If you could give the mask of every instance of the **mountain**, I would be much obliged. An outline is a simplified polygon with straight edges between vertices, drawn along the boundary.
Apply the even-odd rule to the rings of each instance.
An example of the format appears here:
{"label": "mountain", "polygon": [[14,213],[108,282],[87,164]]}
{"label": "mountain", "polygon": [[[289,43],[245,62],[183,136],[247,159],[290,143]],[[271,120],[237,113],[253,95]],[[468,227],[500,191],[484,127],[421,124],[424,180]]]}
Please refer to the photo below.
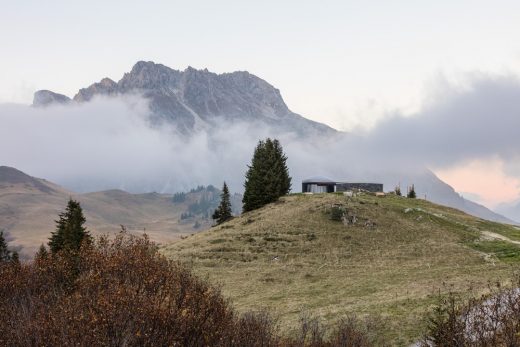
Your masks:
{"label": "mountain", "polygon": [[507,217],[517,221],[520,221],[520,201],[517,201],[517,202],[509,204],[503,204],[499,205],[496,209],[497,212],[502,214]]}
{"label": "mountain", "polygon": [[41,107],[46,106],[53,104],[68,104],[72,100],[70,98],[64,95],[60,94],[47,90],[40,90],[35,92],[33,100],[33,106],[37,107]]}
{"label": "mountain", "polygon": [[[117,82],[107,78],[82,89],[73,97],[72,102],[78,103],[87,102],[98,96],[107,96],[140,94],[148,100],[153,122],[157,124],[167,123],[174,126],[183,134],[189,134],[201,129],[209,129],[222,120],[248,122],[254,122],[275,127],[281,131],[298,133],[302,135],[327,134],[335,134],[335,130],[323,124],[309,120],[289,110],[282,97],[279,90],[260,78],[245,71],[220,74],[210,72],[206,69],[200,70],[189,67],[183,71],[175,70],[163,65],[152,62],[139,61]],[[59,103],[68,102],[68,97],[48,91],[37,91],[34,96],[33,106],[42,106],[55,102]]]}
{"label": "mountain", "polygon": [[[123,224],[130,232],[142,233],[144,229],[151,239],[159,243],[169,242],[191,233],[209,228],[212,222],[209,216],[219,202],[220,191],[213,187],[199,187],[189,192],[180,194],[182,199],[173,200],[174,195],[153,193],[139,194],[131,194],[121,190],[112,190],[83,194],[74,193],[46,180],[33,177],[11,167],[0,166],[0,230],[5,230],[10,235],[10,246],[22,247],[22,255],[30,256],[35,252],[41,243],[46,243],[51,231],[55,230],[55,222],[59,212],[63,211],[70,196],[80,202],[87,220],[86,227],[95,234],[118,232]],[[232,201],[236,214],[241,195],[234,195]]]}
{"label": "mountain", "polygon": [[[33,105],[39,107],[52,104],[87,103],[97,96],[111,97],[139,94],[148,100],[152,124],[157,127],[164,125],[173,126],[181,133],[188,136],[199,130],[206,130],[208,134],[223,120],[251,124],[267,125],[274,133],[296,133],[303,140],[331,141],[331,137],[340,134],[345,135],[323,124],[309,120],[291,111],[285,103],[278,89],[256,76],[245,71],[217,74],[205,70],[199,70],[189,67],[183,71],[175,70],[163,65],[152,62],[139,61],[117,82],[107,78],[82,89],[71,99],[63,95],[44,90],[35,93]],[[415,184],[418,194],[432,201],[459,209],[482,218],[508,223],[514,222],[482,206],[463,198],[430,171],[410,174],[403,170],[394,174],[386,173],[382,176],[366,174],[354,180],[373,180],[385,183],[386,189],[391,189],[399,182],[410,185]],[[164,182],[159,182],[156,186],[164,186]],[[349,169],[346,163],[345,175]],[[295,182],[294,186],[298,186],[300,182]],[[340,180],[348,178],[340,176]]]}
{"label": "mountain", "polygon": [[406,193],[406,187],[414,184],[419,198],[423,198],[442,205],[458,209],[472,215],[488,220],[502,223],[513,224],[517,224],[520,219],[511,219],[492,211],[486,207],[470,200],[466,199],[459,194],[449,185],[437,177],[434,173],[429,170],[423,170],[423,171],[411,173],[403,173],[389,174],[379,178],[385,183],[385,187],[389,190],[396,185],[396,182],[401,182],[403,192]]}
{"label": "mountain", "polygon": [[[221,286],[224,295],[230,299],[238,310],[267,309],[274,313],[281,328],[295,333],[302,313],[318,316],[325,325],[346,316],[372,316],[383,318],[387,324],[378,329],[390,346],[409,346],[420,338],[428,321],[422,318],[430,311],[438,295],[450,291],[465,297],[487,291],[490,282],[511,280],[511,269],[520,265],[520,235],[518,227],[486,221],[466,214],[460,211],[419,199],[410,199],[393,195],[378,197],[366,194],[351,198],[335,194],[300,195],[286,196],[279,201],[257,210],[245,213],[229,222],[163,247],[160,251],[171,259],[187,263],[197,274]],[[344,216],[344,221],[333,218]]]}

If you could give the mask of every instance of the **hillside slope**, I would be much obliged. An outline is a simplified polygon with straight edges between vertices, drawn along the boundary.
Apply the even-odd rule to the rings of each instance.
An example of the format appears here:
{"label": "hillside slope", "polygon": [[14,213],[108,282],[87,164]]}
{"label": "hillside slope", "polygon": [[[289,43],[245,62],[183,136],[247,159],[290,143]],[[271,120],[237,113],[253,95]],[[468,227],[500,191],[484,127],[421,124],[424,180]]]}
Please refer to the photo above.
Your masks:
{"label": "hillside slope", "polygon": [[[387,337],[394,345],[405,345],[417,340],[424,326],[424,314],[435,300],[435,294],[449,289],[442,284],[447,283],[452,290],[466,293],[470,286],[477,292],[484,290],[489,281],[508,278],[512,266],[520,260],[520,248],[508,241],[493,239],[493,235],[501,235],[509,239],[520,240],[520,230],[516,227],[482,220],[452,209],[417,199],[409,199],[388,195],[382,198],[368,195],[350,198],[335,194],[301,195],[283,197],[279,202],[245,214],[225,224],[164,247],[161,251],[168,257],[190,264],[197,273],[221,284],[224,292],[240,310],[256,309],[266,307],[278,314],[283,329],[290,329],[295,326],[301,310],[305,309],[327,321],[332,321],[347,313],[366,315],[379,314],[388,319]],[[346,209],[348,217],[356,216],[356,223],[348,225],[330,219],[332,205]]]}
{"label": "hillside slope", "polygon": [[[31,256],[42,243],[46,243],[51,231],[55,230],[55,221],[64,209],[70,197],[81,202],[87,221],[86,226],[94,234],[118,232],[123,224],[131,232],[142,233],[144,229],[151,239],[159,243],[168,243],[184,235],[209,228],[213,222],[209,215],[218,203],[220,191],[209,187],[200,187],[182,195],[182,201],[172,201],[173,195],[155,193],[133,194],[120,190],[112,190],[83,194],[72,192],[46,180],[33,177],[11,167],[0,166],[0,229],[9,233],[10,246],[22,247],[22,255]],[[236,204],[241,198],[233,195],[233,202]]]}
{"label": "hillside slope", "polygon": [[[356,134],[347,134],[294,113],[285,102],[279,90],[266,81],[246,71],[219,74],[189,67],[182,71],[149,61],[139,61],[116,82],[107,77],[82,89],[72,98],[44,89],[34,93],[33,106],[43,108],[54,105],[77,105],[89,103],[97,97],[101,98],[142,96],[147,102],[151,126],[169,131],[173,128],[185,136],[173,136],[188,139],[195,133],[218,137],[209,142],[220,143],[218,131],[222,125],[239,125],[266,130],[247,135],[261,138],[266,136],[304,140],[301,144],[294,143],[294,152],[288,151],[288,155],[298,155],[303,144],[328,144],[313,155],[319,157],[338,141]],[[387,190],[399,183],[404,187],[414,184],[420,197],[427,195],[429,200],[456,208],[480,217],[500,222],[511,223],[514,222],[482,206],[463,198],[448,185],[428,170],[413,173],[399,166],[383,170],[378,166],[371,169],[360,167],[358,174],[352,173],[350,163],[338,168],[328,163],[309,165],[309,160],[314,156],[308,155],[300,162],[293,162],[301,171],[292,170],[293,177],[300,181],[310,176],[323,175],[334,172],[337,180],[356,181],[371,181],[384,183]],[[135,192],[145,192],[151,189],[162,190],[175,180],[174,176],[167,178],[149,181],[145,184],[139,179],[133,182],[125,182],[123,186],[130,187]],[[68,177],[68,182],[58,182],[78,190],[101,190],[98,181],[82,178]],[[242,185],[243,177],[225,177],[232,186]],[[246,169],[246,161],[239,163],[241,171]],[[119,176],[115,181],[117,186],[122,186]],[[284,147],[292,144],[283,141]],[[225,165],[234,165],[232,160]],[[362,145],[356,141],[353,146]],[[325,170],[320,173],[314,170]],[[222,155],[216,151],[215,155]]]}

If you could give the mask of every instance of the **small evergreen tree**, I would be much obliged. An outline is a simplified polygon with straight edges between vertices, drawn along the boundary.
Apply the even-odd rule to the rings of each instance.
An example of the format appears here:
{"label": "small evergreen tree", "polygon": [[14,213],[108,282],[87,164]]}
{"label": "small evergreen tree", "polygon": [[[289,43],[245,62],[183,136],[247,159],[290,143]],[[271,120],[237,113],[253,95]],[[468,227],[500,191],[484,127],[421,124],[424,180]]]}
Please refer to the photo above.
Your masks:
{"label": "small evergreen tree", "polygon": [[48,244],[51,251],[54,254],[62,250],[74,251],[78,251],[83,241],[91,241],[91,237],[89,233],[83,225],[86,221],[81,208],[80,203],[74,200],[70,199],[67,205],[65,212],[59,214],[59,218],[56,222],[56,231],[51,233],[51,236]]}
{"label": "small evergreen tree", "polygon": [[19,253],[17,251],[13,251],[11,257],[10,261],[14,264],[19,265],[20,263],[19,257]]}
{"label": "small evergreen tree", "polygon": [[39,249],[35,255],[35,259],[43,259],[47,258],[48,255],[48,251],[44,244],[42,243]]}
{"label": "small evergreen tree", "polygon": [[4,230],[0,231],[0,262],[6,261],[10,261],[11,259],[11,253],[8,248],[7,242],[5,239],[4,234]]}
{"label": "small evergreen tree", "polygon": [[409,198],[416,198],[416,194],[414,186],[414,184],[412,184],[412,185],[409,189],[407,196]]}
{"label": "small evergreen tree", "polygon": [[281,196],[286,195],[291,190],[291,180],[286,163],[287,159],[278,140],[272,140],[268,138],[264,141],[260,141],[255,149],[251,164],[246,174],[245,189],[243,200],[243,208],[244,212],[253,210],[275,201]]}
{"label": "small evergreen tree", "polygon": [[230,200],[230,196],[228,188],[226,182],[224,182],[221,195],[221,199],[220,204],[214,212],[212,216],[213,219],[216,220],[217,225],[218,225],[232,218],[232,209]]}

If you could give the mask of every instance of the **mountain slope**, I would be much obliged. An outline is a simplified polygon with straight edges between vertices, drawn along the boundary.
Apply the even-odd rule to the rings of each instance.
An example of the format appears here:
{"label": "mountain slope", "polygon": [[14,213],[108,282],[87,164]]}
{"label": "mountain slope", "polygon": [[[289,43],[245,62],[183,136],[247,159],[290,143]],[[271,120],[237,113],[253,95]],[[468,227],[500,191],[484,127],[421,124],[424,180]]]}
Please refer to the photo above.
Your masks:
{"label": "mountain slope", "polygon": [[[160,64],[140,61],[117,82],[107,78],[80,90],[73,98],[74,102],[87,102],[97,96],[106,96],[140,94],[148,99],[153,121],[157,124],[165,123],[174,126],[183,134],[189,134],[201,129],[209,129],[223,120],[248,123],[255,122],[265,125],[274,126],[281,131],[297,133],[301,135],[334,134],[335,130],[323,124],[309,120],[290,111],[281,96],[279,90],[256,76],[244,71],[239,71],[231,73],[217,74],[204,70],[199,70],[189,67],[183,71],[175,70]],[[46,105],[54,101],[66,100],[64,96],[47,91],[37,91],[32,105],[38,106]]]}
{"label": "mountain slope", "polygon": [[475,216],[492,221],[510,224],[518,224],[518,222],[493,211],[484,206],[464,198],[460,195],[449,185],[440,179],[430,170],[424,170],[418,172],[387,174],[382,177],[377,177],[373,180],[384,182],[386,189],[391,190],[397,183],[401,182],[401,187],[406,194],[405,187],[414,185],[419,198],[425,198],[430,201],[443,205],[455,208]]}
{"label": "mountain slope", "polygon": [[[141,233],[145,230],[152,240],[161,243],[169,242],[185,235],[208,228],[212,222],[208,216],[218,202],[220,191],[211,187],[203,187],[183,195],[183,201],[173,202],[172,195],[155,193],[139,194],[132,194],[119,190],[113,190],[83,194],[77,194],[45,180],[32,177],[14,168],[0,166],[0,230],[7,230],[11,239],[10,246],[23,246],[22,253],[27,256],[32,255],[41,243],[46,243],[51,231],[55,230],[55,222],[59,212],[63,211],[70,196],[81,202],[87,221],[86,226],[93,234],[117,232],[123,224],[130,232]],[[235,205],[242,197],[234,196]]]}
{"label": "mountain slope", "polygon": [[[45,90],[36,92],[34,98],[34,106],[45,106],[55,103],[87,103],[97,96],[109,97],[119,95],[125,96],[139,94],[148,99],[153,126],[173,126],[181,133],[188,136],[199,130],[205,130],[209,136],[223,119],[232,123],[242,122],[255,127],[268,126],[271,137],[279,134],[296,133],[304,142],[313,140],[317,142],[330,141],[334,135],[343,134],[323,124],[312,121],[292,112],[285,103],[279,91],[267,82],[245,71],[217,74],[204,70],[197,70],[190,67],[183,71],[175,70],[163,65],[152,62],[139,61],[117,82],[107,78],[79,90],[72,100],[65,96]],[[399,182],[403,183],[403,188],[414,183],[420,196],[426,196],[429,200],[459,209],[482,218],[508,223],[514,222],[486,208],[463,198],[430,171],[414,173],[403,172],[378,174],[383,171],[376,167],[373,175],[365,174],[359,177],[337,177],[341,180],[378,181],[385,183],[385,189],[391,189]],[[158,182],[155,187],[164,187],[164,182]],[[350,168],[345,164],[345,175]]]}
{"label": "mountain slope", "polygon": [[501,204],[496,210],[500,213],[508,217],[517,221],[520,221],[520,202],[515,202],[517,203],[507,204]]}
{"label": "mountain slope", "polygon": [[[424,326],[423,316],[435,299],[435,294],[451,289],[464,295],[472,294],[468,289],[471,285],[475,294],[486,289],[488,281],[506,279],[510,274],[510,265],[520,262],[520,248],[515,244],[489,238],[494,233],[520,241],[520,230],[516,227],[485,221],[452,209],[417,199],[409,199],[388,195],[382,198],[366,195],[351,199],[335,194],[301,195],[283,197],[279,202],[245,214],[225,224],[197,234],[163,248],[162,253],[173,259],[189,263],[196,273],[222,285],[224,294],[229,297],[239,310],[257,309],[265,306],[279,315],[283,330],[295,327],[301,310],[305,309],[327,321],[332,321],[347,313],[363,315],[381,314],[388,322],[387,338],[394,345],[403,346],[417,340]],[[356,216],[356,223],[349,225],[330,219],[332,206],[345,208],[349,217]]]}

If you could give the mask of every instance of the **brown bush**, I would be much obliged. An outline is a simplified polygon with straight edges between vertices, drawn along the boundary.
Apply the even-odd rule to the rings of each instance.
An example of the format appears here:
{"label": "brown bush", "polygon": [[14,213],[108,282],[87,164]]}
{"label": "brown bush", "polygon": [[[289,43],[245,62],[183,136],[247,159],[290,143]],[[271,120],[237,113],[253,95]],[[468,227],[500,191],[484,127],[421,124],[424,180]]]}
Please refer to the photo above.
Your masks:
{"label": "brown bush", "polygon": [[468,301],[464,301],[451,294],[444,298],[439,298],[439,303],[429,318],[429,326],[428,331],[422,342],[422,346],[468,346],[481,347],[520,346],[520,280],[515,280],[513,288],[503,288],[498,284],[490,288],[490,294]]}
{"label": "brown bush", "polygon": [[276,323],[266,312],[250,313],[238,316],[222,296],[218,289],[195,277],[191,272],[180,265],[169,261],[157,253],[156,246],[146,238],[133,237],[122,233],[113,240],[104,237],[89,245],[84,245],[78,253],[59,253],[38,258],[34,261],[20,264],[5,263],[0,266],[0,346],[7,346],[190,346],[356,346],[363,347],[369,345],[367,335],[358,328],[357,323],[345,320],[339,323],[330,340],[325,341],[322,328],[302,322],[302,331],[306,329],[303,339],[283,339],[279,337]]}

